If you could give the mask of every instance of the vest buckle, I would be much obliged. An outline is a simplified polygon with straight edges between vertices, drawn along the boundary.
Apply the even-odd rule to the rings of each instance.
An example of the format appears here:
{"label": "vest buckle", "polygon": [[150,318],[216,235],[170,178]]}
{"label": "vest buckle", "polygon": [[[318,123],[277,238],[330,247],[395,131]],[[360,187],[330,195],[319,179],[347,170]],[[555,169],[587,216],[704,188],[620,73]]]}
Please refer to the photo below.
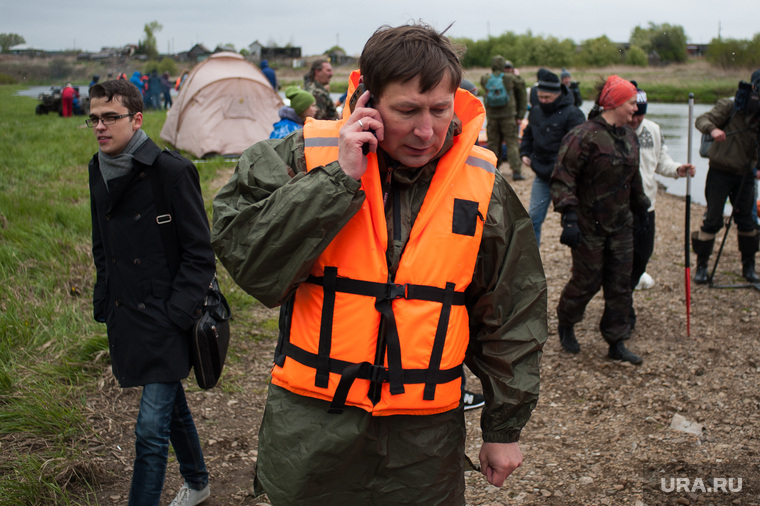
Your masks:
{"label": "vest buckle", "polygon": [[392,284],[388,283],[388,299],[392,300],[394,299],[407,298],[408,294],[408,284]]}
{"label": "vest buckle", "polygon": [[377,383],[379,384],[385,382],[388,378],[388,374],[387,370],[384,366],[380,365],[371,365],[369,368],[368,380],[373,383]]}

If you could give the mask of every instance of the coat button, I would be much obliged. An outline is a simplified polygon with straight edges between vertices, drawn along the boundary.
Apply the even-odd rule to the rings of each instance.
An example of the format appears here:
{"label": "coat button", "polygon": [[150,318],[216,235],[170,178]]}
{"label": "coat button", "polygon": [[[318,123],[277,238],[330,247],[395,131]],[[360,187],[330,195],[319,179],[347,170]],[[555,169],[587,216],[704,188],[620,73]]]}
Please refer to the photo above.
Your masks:
{"label": "coat button", "polygon": [[139,303],[137,306],[139,310],[145,310],[146,307],[144,303]]}
{"label": "coat button", "polygon": [[196,317],[200,317],[202,315],[202,311],[199,307],[198,309],[195,309],[194,314]]}
{"label": "coat button", "polygon": [[110,221],[111,219],[111,214],[106,214],[105,218],[106,218],[107,221]]}
{"label": "coat button", "polygon": [[141,179],[145,179],[146,175],[147,174],[143,171],[144,172],[140,172],[139,176]]}
{"label": "coat button", "polygon": [[138,221],[141,217],[141,214],[140,213],[136,213],[134,217],[134,221]]}
{"label": "coat button", "polygon": [[133,262],[134,262],[135,265],[140,265],[141,263],[141,259],[139,258],[135,258]]}
{"label": "coat button", "polygon": [[118,298],[115,302],[115,306],[118,307],[122,304],[121,303],[119,299]]}
{"label": "coat button", "polygon": [[116,263],[116,257],[111,257],[111,263],[114,264]]}

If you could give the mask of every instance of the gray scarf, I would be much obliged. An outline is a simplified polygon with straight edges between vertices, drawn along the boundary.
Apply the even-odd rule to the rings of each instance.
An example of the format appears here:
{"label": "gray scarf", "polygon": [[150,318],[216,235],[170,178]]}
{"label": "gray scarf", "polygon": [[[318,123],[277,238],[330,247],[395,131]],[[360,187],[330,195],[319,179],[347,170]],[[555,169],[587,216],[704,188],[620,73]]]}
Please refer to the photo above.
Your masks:
{"label": "gray scarf", "polygon": [[109,180],[128,174],[132,168],[133,155],[142,145],[148,138],[147,134],[139,128],[119,155],[112,156],[99,151],[98,155],[99,159],[99,167],[107,188]]}

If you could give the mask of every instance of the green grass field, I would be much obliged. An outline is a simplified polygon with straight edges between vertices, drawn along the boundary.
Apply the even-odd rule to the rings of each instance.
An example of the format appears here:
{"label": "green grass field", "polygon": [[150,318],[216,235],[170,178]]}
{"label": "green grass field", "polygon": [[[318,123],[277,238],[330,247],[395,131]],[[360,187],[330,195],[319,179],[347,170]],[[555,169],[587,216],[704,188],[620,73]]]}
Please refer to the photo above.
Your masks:
{"label": "green grass field", "polygon": [[[92,263],[87,165],[97,147],[92,131],[84,126],[84,117],[64,118],[55,115],[35,116],[36,99],[14,95],[19,86],[0,86],[0,278],[5,281],[0,285],[0,504],[78,504],[81,498],[72,499],[68,491],[72,484],[86,488],[93,484],[94,472],[83,454],[85,441],[97,438],[86,420],[85,397],[97,389],[97,380],[108,366],[106,328],[92,320],[91,294],[95,271]],[[198,165],[208,211],[212,199],[207,186],[219,169],[232,166],[221,159]],[[166,112],[146,112],[144,130],[161,146],[159,135]],[[251,298],[231,293],[233,310],[253,303]],[[223,278],[222,287],[232,285]]]}

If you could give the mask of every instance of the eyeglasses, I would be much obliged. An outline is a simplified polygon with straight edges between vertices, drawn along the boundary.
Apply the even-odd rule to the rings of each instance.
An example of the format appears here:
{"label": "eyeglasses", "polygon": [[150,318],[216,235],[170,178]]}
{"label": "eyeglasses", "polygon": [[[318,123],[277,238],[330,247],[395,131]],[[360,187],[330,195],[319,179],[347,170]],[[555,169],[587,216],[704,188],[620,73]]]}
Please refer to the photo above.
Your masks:
{"label": "eyeglasses", "polygon": [[116,121],[123,118],[133,116],[137,113],[127,113],[129,114],[115,115],[110,115],[102,117],[92,117],[84,121],[88,127],[92,127],[97,126],[99,122],[102,122],[104,126],[109,126],[115,124]]}

